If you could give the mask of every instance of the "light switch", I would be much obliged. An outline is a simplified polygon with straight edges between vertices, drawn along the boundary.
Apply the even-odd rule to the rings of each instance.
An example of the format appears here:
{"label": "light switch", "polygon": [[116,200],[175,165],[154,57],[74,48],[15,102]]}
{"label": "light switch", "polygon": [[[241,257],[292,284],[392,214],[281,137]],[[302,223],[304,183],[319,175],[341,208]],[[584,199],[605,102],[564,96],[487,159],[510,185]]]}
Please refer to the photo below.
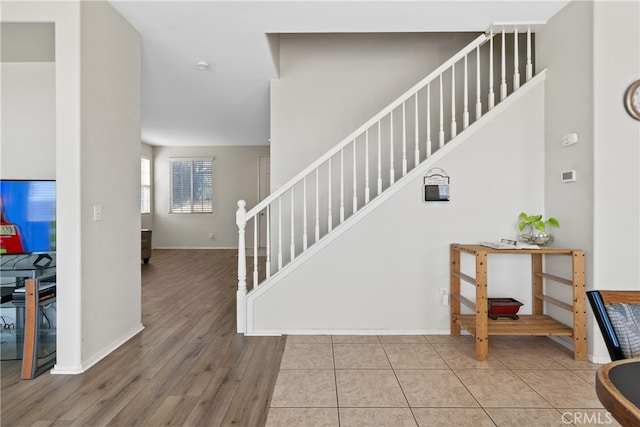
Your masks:
{"label": "light switch", "polygon": [[100,205],[93,205],[93,221],[101,221],[102,219],[102,206]]}

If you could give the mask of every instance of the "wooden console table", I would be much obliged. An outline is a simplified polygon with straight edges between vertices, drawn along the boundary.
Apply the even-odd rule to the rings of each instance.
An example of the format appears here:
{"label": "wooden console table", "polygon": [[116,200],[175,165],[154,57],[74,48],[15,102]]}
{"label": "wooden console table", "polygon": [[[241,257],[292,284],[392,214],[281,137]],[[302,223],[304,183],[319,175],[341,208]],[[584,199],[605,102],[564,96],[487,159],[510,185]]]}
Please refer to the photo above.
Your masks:
{"label": "wooden console table", "polygon": [[[462,327],[476,338],[476,360],[486,360],[488,356],[488,335],[568,336],[572,337],[574,346],[574,359],[579,360],[586,360],[586,318],[585,297],[584,252],[580,250],[551,248],[531,249],[494,249],[480,245],[466,244],[450,244],[450,291],[451,335],[459,335]],[[506,254],[531,255],[532,315],[520,315],[518,320],[501,318],[494,320],[488,319],[487,272],[487,254]],[[570,256],[572,260],[572,279],[567,279],[543,272],[543,255],[559,255]],[[552,282],[572,286],[573,290],[573,302],[569,304],[544,294],[543,284],[545,279]],[[573,312],[573,326],[568,326],[543,313],[543,302]],[[461,273],[460,264],[461,252],[475,256],[475,278]],[[475,302],[462,296],[460,292],[461,280],[475,286]],[[475,314],[464,315],[460,313],[461,303],[470,308]]]}

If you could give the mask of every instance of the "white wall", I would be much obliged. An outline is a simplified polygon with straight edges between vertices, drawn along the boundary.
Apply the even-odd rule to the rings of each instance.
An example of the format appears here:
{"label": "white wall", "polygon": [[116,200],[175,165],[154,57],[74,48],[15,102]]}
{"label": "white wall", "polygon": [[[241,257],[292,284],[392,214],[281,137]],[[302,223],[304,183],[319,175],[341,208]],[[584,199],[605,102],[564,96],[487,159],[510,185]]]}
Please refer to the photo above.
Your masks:
{"label": "white wall", "polygon": [[[243,199],[247,202],[247,206],[254,206],[258,200],[258,156],[269,156],[269,146],[250,146],[236,147],[228,146],[206,147],[166,147],[156,146],[154,150],[154,198],[153,245],[157,248],[238,248],[238,234],[235,222],[235,214],[238,200]],[[169,214],[170,200],[169,192],[170,186],[169,163],[171,157],[213,157],[213,213],[193,214]],[[214,238],[210,239],[209,234],[213,234]]]}
{"label": "white wall", "polygon": [[2,91],[1,95],[2,111],[1,141],[0,148],[0,171],[2,179],[55,179],[55,152],[56,148],[55,99],[55,62],[1,62]]}
{"label": "white wall", "polygon": [[[627,116],[622,102],[625,89],[640,75],[640,3],[610,1],[573,2],[563,9],[536,35],[538,65],[549,69],[546,97],[546,213],[560,219],[561,227],[556,233],[556,245],[585,249],[586,253],[586,289],[640,289],[640,271],[636,260],[640,259],[640,153],[640,123]],[[608,354],[589,308],[588,313],[588,352],[591,359],[600,362],[608,361]],[[562,170],[576,169],[578,182],[563,185],[558,177]],[[561,136],[574,132],[579,134],[579,144],[565,148],[560,145]]]}
{"label": "white wall", "polygon": [[2,22],[53,22],[55,26],[55,94],[55,136],[56,146],[55,157],[57,189],[57,279],[60,284],[65,283],[57,289],[57,324],[57,361],[53,372],[66,373],[81,372],[82,357],[81,348],[81,261],[80,176],[80,75],[80,4],[76,2],[25,2],[1,2]]}
{"label": "white wall", "polygon": [[[141,316],[140,238],[140,36],[107,2],[82,2],[81,13],[82,67],[82,148],[81,153],[82,175],[82,236],[83,258],[82,281],[82,342],[83,366],[90,366],[142,329]],[[102,219],[96,222],[93,216],[94,206],[102,206]]]}
{"label": "white wall", "polygon": [[[599,1],[594,3],[594,83],[593,88],[594,106],[594,266],[593,283],[595,289],[640,289],[640,228],[640,122],[633,119],[626,113],[622,101],[625,90],[634,81],[640,78],[640,2],[611,2]],[[603,344],[593,349],[594,357],[608,355]],[[600,336],[600,331],[593,325],[594,336]],[[612,191],[617,185],[620,189]]]}
{"label": "white wall", "polygon": [[[57,184],[57,309],[57,361],[52,373],[81,373],[140,328],[139,209],[139,156],[140,152],[139,93],[139,41],[134,31],[104,2],[22,2],[1,2],[3,22],[53,22],[55,26],[55,173]],[[92,204],[103,205],[103,222],[91,223]],[[14,152],[19,158],[7,159],[13,162],[23,162],[23,153]],[[14,146],[3,140],[3,145]]]}
{"label": "white wall", "polygon": [[272,192],[340,141],[476,37],[477,33],[451,34],[280,34],[280,79],[271,82],[271,184]]}
{"label": "white wall", "polygon": [[[559,219],[561,226],[555,233],[557,244],[578,247],[587,250],[589,284],[591,283],[593,226],[593,149],[594,143],[593,120],[593,51],[592,4],[588,2],[573,2],[555,16],[536,35],[536,56],[539,68],[548,68],[545,123],[546,155],[546,213]],[[574,183],[560,183],[561,171],[576,169],[578,180]],[[571,133],[578,133],[579,143],[565,148],[561,144],[562,136]]]}
{"label": "white wall", "polygon": [[[595,178],[594,197],[594,219],[595,223],[594,244],[594,286],[598,288],[629,289],[640,289],[640,263],[625,260],[640,260],[640,122],[630,117],[624,108],[623,97],[625,91],[630,84],[640,78],[640,2],[599,1],[594,3],[594,143],[594,174]],[[616,185],[620,186],[618,191],[611,191]]]}
{"label": "white wall", "polygon": [[[593,125],[593,49],[592,4],[588,2],[571,2],[548,22],[536,35],[536,57],[538,68],[548,68],[545,113],[546,164],[545,185],[545,213],[560,220],[560,228],[554,231],[556,246],[577,248],[585,250],[585,272],[587,290],[593,287],[593,186],[594,182],[593,155],[594,140]],[[562,299],[571,298],[571,288],[551,284],[545,291],[555,297]],[[563,136],[570,133],[578,133],[579,141],[575,146],[563,147],[560,142]],[[560,173],[566,170],[576,170],[577,181],[573,183],[561,183]],[[548,304],[546,308],[567,323],[571,322],[570,315]],[[548,259],[546,269],[557,274],[562,267],[556,260]],[[593,332],[592,318],[588,316],[590,333]]]}
{"label": "white wall", "polygon": [[[467,243],[517,237],[517,215],[522,210],[534,212],[543,210],[544,146],[544,88],[540,85],[433,166],[444,168],[451,178],[451,202],[426,204],[421,201],[422,175],[417,178],[343,234],[290,272],[282,271],[280,282],[255,294],[252,314],[256,333],[449,333],[449,307],[441,305],[438,298],[440,288],[449,288],[449,244],[453,242]],[[514,297],[529,306],[531,299],[529,258],[515,255],[498,255],[489,260],[490,296]],[[462,260],[463,270],[472,275],[475,267],[472,256]],[[471,298],[474,288],[466,285],[465,294]]]}

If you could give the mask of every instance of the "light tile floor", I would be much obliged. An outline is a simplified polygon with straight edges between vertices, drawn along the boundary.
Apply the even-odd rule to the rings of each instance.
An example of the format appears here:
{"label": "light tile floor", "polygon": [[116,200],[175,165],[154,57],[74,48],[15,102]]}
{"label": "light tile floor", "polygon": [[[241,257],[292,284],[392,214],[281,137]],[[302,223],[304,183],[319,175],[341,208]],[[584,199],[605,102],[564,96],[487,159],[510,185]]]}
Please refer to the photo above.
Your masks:
{"label": "light tile floor", "polygon": [[599,365],[575,361],[571,352],[546,337],[490,337],[489,360],[482,362],[476,361],[473,337],[468,336],[288,336],[266,426],[308,427],[315,426],[507,426],[619,426],[601,405],[595,393],[595,373]]}

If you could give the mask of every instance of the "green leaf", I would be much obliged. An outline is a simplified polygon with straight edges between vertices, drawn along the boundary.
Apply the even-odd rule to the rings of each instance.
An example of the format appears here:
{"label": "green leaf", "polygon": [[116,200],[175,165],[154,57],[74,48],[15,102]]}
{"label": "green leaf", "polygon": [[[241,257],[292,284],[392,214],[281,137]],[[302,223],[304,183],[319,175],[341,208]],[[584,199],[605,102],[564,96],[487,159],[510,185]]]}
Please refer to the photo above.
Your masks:
{"label": "green leaf", "polygon": [[556,218],[550,217],[547,221],[548,224],[553,227],[559,227],[559,222]]}
{"label": "green leaf", "polygon": [[521,212],[518,217],[520,221],[518,227],[521,232],[527,227],[531,227],[531,231],[536,229],[542,232],[546,232],[546,225],[553,227],[559,227],[559,222],[556,218],[550,217],[545,221],[542,215],[528,215],[524,212]]}

